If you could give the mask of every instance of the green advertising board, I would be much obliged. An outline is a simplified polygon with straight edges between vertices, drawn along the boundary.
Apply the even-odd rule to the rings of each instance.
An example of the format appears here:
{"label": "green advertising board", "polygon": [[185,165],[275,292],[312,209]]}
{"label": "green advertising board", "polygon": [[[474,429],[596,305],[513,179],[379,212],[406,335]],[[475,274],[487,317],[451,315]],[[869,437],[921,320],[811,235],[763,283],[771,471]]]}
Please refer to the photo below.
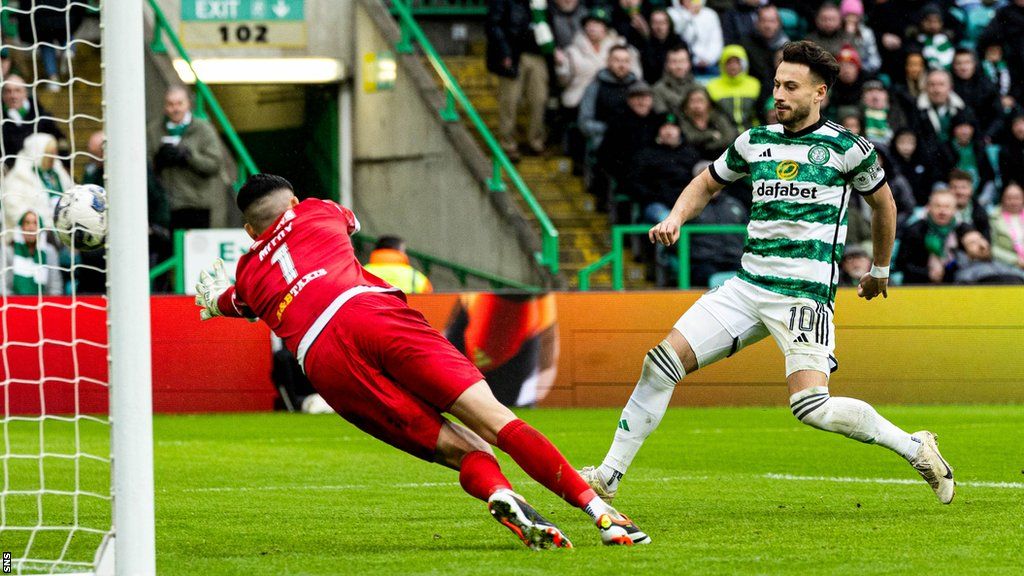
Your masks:
{"label": "green advertising board", "polygon": [[306,45],[305,0],[181,0],[181,37],[186,46],[194,48],[247,48],[270,47],[302,48]]}

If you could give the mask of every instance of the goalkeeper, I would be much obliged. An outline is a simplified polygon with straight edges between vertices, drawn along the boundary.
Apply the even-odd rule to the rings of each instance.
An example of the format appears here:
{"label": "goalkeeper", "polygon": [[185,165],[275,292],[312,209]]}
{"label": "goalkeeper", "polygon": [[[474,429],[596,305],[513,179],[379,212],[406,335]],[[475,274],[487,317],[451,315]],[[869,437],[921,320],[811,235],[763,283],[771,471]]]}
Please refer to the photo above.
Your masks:
{"label": "goalkeeper", "polygon": [[[460,482],[467,493],[487,502],[491,514],[531,548],[572,547],[565,535],[512,490],[489,446],[500,447],[536,481],[594,518],[604,544],[648,543],[651,539],[631,521],[601,500],[545,436],[520,419],[495,399],[478,369],[425,321],[421,314],[407,306],[403,293],[361,268],[349,237],[360,229],[353,212],[333,202],[313,198],[300,202],[286,179],[261,173],[250,178],[240,190],[236,200],[254,244],[238,263],[235,285],[231,285],[219,259],[214,265],[214,275],[203,273],[197,288],[202,320],[217,316],[259,318],[268,324],[295,356],[318,392],[342,417],[373,436],[415,456],[459,470]],[[459,425],[441,416],[446,411],[465,424]]]}

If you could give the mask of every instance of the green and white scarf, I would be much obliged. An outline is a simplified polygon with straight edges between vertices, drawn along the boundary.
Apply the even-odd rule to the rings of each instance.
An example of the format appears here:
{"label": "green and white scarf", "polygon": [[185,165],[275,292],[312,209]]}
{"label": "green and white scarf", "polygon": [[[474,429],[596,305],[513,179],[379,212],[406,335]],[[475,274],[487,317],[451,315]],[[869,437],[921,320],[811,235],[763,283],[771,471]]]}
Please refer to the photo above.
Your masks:
{"label": "green and white scarf", "polygon": [[62,183],[57,172],[53,169],[45,170],[37,166],[36,172],[50,196],[52,198],[60,197],[64,192]]}
{"label": "green and white scarf", "polygon": [[532,28],[534,33],[535,41],[543,54],[553,54],[555,46],[553,33],[547,21],[547,0],[531,0],[530,5],[532,20]]}
{"label": "green and white scarf", "polygon": [[893,136],[893,131],[888,122],[888,115],[889,111],[887,108],[879,109],[866,108],[864,111],[864,125],[865,135],[869,140],[877,142],[889,142]]}
{"label": "green and white scarf", "polygon": [[946,244],[949,237],[956,225],[955,220],[946,226],[941,226],[935,223],[930,216],[927,219],[927,228],[925,236],[925,246],[928,252],[940,258],[945,258],[946,254]]}
{"label": "green and white scarf", "polygon": [[166,135],[162,141],[166,143],[178,144],[191,123],[192,119],[192,115],[189,111],[185,116],[180,123],[175,123],[168,119],[165,123],[165,129]]}
{"label": "green and white scarf", "polygon": [[45,290],[50,270],[46,267],[47,260],[42,237],[38,235],[34,255],[25,242],[22,234],[19,229],[14,235],[13,242],[13,294],[28,295],[38,294],[40,290]]}

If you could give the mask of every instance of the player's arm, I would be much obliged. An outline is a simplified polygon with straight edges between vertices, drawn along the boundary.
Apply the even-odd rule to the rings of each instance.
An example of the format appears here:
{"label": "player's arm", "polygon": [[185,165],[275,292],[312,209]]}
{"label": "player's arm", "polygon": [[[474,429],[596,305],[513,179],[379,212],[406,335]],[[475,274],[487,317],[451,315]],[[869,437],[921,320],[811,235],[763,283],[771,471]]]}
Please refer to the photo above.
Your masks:
{"label": "player's arm", "polygon": [[724,186],[750,174],[750,167],[744,156],[749,147],[749,131],[743,133],[727,148],[725,152],[686,186],[677,199],[668,217],[649,230],[649,240],[669,246],[678,240],[680,227],[701,213],[715,193],[719,192]]}
{"label": "player's arm", "polygon": [[715,193],[721,190],[725,186],[711,175],[710,169],[705,169],[684,188],[677,199],[669,215],[662,221],[650,229],[649,236],[651,242],[658,242],[666,246],[673,244],[678,240],[680,227],[686,222],[692,219],[701,213]]}
{"label": "player's arm", "polygon": [[[871,270],[861,278],[857,290],[858,296],[870,300],[880,294],[886,299],[890,262],[894,244],[896,231],[897,210],[891,190],[885,179],[880,167],[869,169],[854,178],[854,187],[872,210],[871,227],[873,251],[873,264]],[[873,166],[877,166],[876,154],[872,149],[868,162],[874,162]],[[866,190],[862,188],[866,186],[870,187]]]}
{"label": "player's arm", "polygon": [[200,316],[201,320],[206,320],[218,316],[241,318],[255,320],[256,316],[238,297],[234,286],[231,284],[221,259],[217,259],[214,263],[212,275],[204,270],[200,275],[200,282],[196,285],[197,295],[194,302],[201,307]]}

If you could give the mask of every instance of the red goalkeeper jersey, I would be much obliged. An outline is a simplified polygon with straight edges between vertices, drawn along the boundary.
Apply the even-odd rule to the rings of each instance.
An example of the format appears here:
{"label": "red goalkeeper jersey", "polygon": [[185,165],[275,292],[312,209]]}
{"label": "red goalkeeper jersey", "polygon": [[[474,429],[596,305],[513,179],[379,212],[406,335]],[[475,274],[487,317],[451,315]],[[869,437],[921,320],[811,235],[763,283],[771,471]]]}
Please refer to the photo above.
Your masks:
{"label": "red goalkeeper jersey", "polygon": [[404,298],[401,292],[365,270],[356,258],[350,236],[359,231],[359,223],[352,211],[333,202],[319,199],[307,199],[286,212],[260,235],[238,262],[235,285],[219,297],[218,308],[226,316],[257,317],[267,323],[301,362],[309,347],[340,307],[352,297],[365,292],[393,292]]}

